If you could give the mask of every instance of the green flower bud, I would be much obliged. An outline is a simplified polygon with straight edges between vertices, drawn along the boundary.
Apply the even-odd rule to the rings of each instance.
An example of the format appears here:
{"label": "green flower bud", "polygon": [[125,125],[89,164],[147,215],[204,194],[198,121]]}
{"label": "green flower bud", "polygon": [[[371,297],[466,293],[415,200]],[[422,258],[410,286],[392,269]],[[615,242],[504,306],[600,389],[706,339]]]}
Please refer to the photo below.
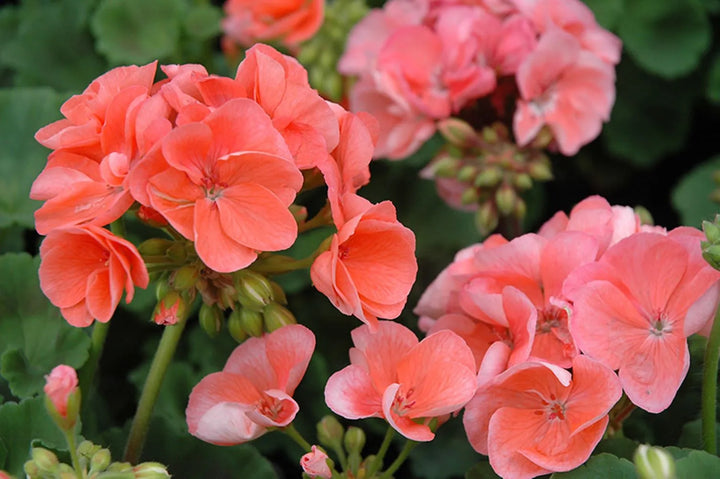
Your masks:
{"label": "green flower bud", "polygon": [[287,299],[284,291],[282,287],[277,283],[271,280],[270,282],[272,289],[274,301],[283,305],[287,305]]}
{"label": "green flower bud", "polygon": [[469,205],[477,203],[480,197],[479,193],[475,187],[471,187],[464,190],[462,194],[460,200],[463,205]]}
{"label": "green flower bud", "polygon": [[636,451],[633,458],[638,475],[642,479],[676,479],[676,469],[673,457],[667,452],[661,448],[644,445],[640,445]]}
{"label": "green flower bud", "polygon": [[170,277],[170,280],[174,288],[179,291],[185,291],[194,288],[200,276],[200,271],[196,265],[184,265],[173,272]]}
{"label": "green flower bud", "polygon": [[489,235],[497,226],[499,221],[499,217],[496,209],[492,202],[486,202],[481,204],[475,214],[475,224],[478,231],[482,237]]}
{"label": "green flower bud", "polygon": [[634,212],[640,217],[641,224],[646,225],[654,225],[654,220],[651,214],[647,208],[640,206],[634,206]]}
{"label": "green flower bud", "polygon": [[155,292],[156,300],[161,301],[166,295],[170,289],[168,282],[162,279],[157,282]]}
{"label": "green flower bud", "polygon": [[707,238],[707,241],[702,241],[701,244],[703,258],[714,268],[720,270],[720,215],[717,214],[713,222],[704,221],[702,225],[703,229]]}
{"label": "green flower bud", "polygon": [[208,305],[207,303],[203,303],[200,308],[199,313],[199,322],[203,330],[212,338],[216,337],[222,327],[223,313],[215,306]]}
{"label": "green flower bud", "polygon": [[438,129],[442,136],[450,143],[459,146],[470,146],[475,142],[476,136],[475,130],[466,122],[457,118],[451,117],[438,122]]}
{"label": "green flower bud", "polygon": [[331,415],[325,415],[317,424],[317,437],[321,445],[332,448],[339,448],[344,435],[344,430],[342,426],[335,416]]}
{"label": "green flower bud", "polygon": [[107,469],[111,462],[111,452],[107,449],[104,448],[99,450],[91,457],[90,462],[90,472],[101,472]]}
{"label": "green flower bud", "polygon": [[98,451],[101,449],[101,446],[93,444],[91,441],[85,440],[78,445],[77,450],[78,455],[83,456],[89,459]]}
{"label": "green flower bud", "polygon": [[49,472],[51,473],[57,471],[59,466],[59,462],[55,454],[48,450],[40,447],[36,447],[32,449],[31,457],[40,472]]}
{"label": "green flower bud", "polygon": [[530,189],[532,187],[533,183],[532,179],[530,175],[526,173],[518,173],[513,179],[513,183],[518,190],[522,191]]}
{"label": "green flower bud", "polygon": [[704,221],[702,223],[702,229],[706,236],[708,241],[715,244],[720,243],[720,215],[716,215],[714,222]]}
{"label": "green flower bud", "polygon": [[488,187],[493,187],[497,185],[502,179],[503,175],[501,169],[493,166],[483,169],[475,178],[474,185],[477,187],[483,188]]}
{"label": "green flower bud", "polygon": [[360,454],[364,446],[366,441],[366,437],[364,431],[358,427],[350,426],[347,430],[344,436],[344,447],[349,453],[353,453]]}
{"label": "green flower bud", "polygon": [[238,300],[245,308],[260,311],[273,300],[273,289],[269,281],[265,276],[250,270],[245,269],[237,272],[235,275],[235,282],[238,292]]}
{"label": "green flower bud", "polygon": [[515,191],[510,185],[504,184],[496,190],[495,200],[499,213],[505,216],[510,215],[514,210],[517,198],[517,195]]}
{"label": "green flower bud", "polygon": [[184,263],[188,259],[188,254],[185,242],[174,242],[167,250],[165,254],[171,260],[176,263],[180,264]]}
{"label": "green flower bud", "polygon": [[148,256],[160,256],[164,255],[169,247],[174,243],[172,240],[160,238],[152,238],[143,242],[138,245],[138,251],[143,257]]}
{"label": "green flower bud", "polygon": [[298,323],[293,314],[286,308],[278,303],[272,302],[264,308],[263,313],[265,328],[268,332],[272,332],[285,326]]}
{"label": "green flower bud", "polygon": [[528,174],[534,179],[540,181],[546,181],[551,180],[553,176],[549,161],[544,159],[542,160],[538,160],[531,162],[528,168]]}
{"label": "green flower bud", "polygon": [[145,462],[134,467],[133,470],[136,479],[160,479],[169,478],[172,476],[167,472],[167,468],[163,464],[155,462]]}
{"label": "green flower bud", "polygon": [[525,217],[527,210],[526,202],[521,198],[518,197],[516,202],[514,212],[513,210],[513,215],[517,218],[522,220]]}
{"label": "green flower bud", "polygon": [[174,290],[169,290],[161,300],[159,300],[153,312],[152,320],[159,325],[172,325],[176,323],[187,314],[187,304],[186,302],[180,293]]}
{"label": "green flower bud", "polygon": [[262,313],[244,308],[237,309],[242,327],[246,334],[253,337],[259,337],[263,335],[264,329],[264,322]]}
{"label": "green flower bud", "polygon": [[[227,323],[228,330],[230,334],[238,343],[242,343],[248,336],[247,332],[244,330],[242,321],[241,316],[241,309],[237,308],[231,312],[228,318]],[[253,313],[256,314],[261,314],[259,313]]]}
{"label": "green flower bud", "polygon": [[460,166],[460,162],[458,159],[448,155],[442,155],[431,163],[432,176],[438,178],[445,178],[454,177],[457,173]]}
{"label": "green flower bud", "polygon": [[108,472],[132,472],[132,466],[130,463],[126,462],[115,462],[110,464],[107,469]]}
{"label": "green flower bud", "polygon": [[482,131],[482,138],[486,143],[491,144],[497,143],[500,139],[498,132],[495,128],[491,127],[485,127]]}
{"label": "green flower bud", "polygon": [[28,479],[35,479],[40,477],[40,470],[36,463],[32,460],[30,460],[25,462],[24,467],[24,471]]}
{"label": "green flower bud", "polygon": [[478,172],[476,167],[472,165],[466,165],[461,167],[456,177],[460,182],[470,182],[474,179]]}

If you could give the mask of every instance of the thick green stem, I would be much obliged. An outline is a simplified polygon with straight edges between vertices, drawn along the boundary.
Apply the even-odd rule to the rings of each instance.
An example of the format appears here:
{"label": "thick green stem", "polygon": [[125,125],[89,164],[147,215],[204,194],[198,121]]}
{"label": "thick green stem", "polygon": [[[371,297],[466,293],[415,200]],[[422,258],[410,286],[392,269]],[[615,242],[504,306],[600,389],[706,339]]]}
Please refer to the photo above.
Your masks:
{"label": "thick green stem", "polygon": [[414,441],[408,440],[400,453],[393,463],[383,473],[378,479],[387,479],[391,478],[393,474],[397,471],[407,458],[412,450],[418,443]]}
{"label": "thick green stem", "polygon": [[132,423],[124,454],[124,461],[136,464],[140,457],[149,425],[150,418],[162,384],[165,374],[174,354],[187,320],[187,314],[179,317],[177,323],[171,326],[166,326],[154,357],[142,391],[135,416]]}
{"label": "thick green stem", "polygon": [[78,479],[84,479],[85,477],[84,471],[82,469],[79,461],[76,444],[74,430],[75,432],[75,426],[69,430],[63,431],[68,445],[69,451],[71,458],[72,465]]}
{"label": "thick green stem", "polygon": [[309,442],[305,440],[302,436],[295,428],[293,424],[291,424],[281,430],[295,441],[305,452],[309,452],[313,449]]}
{"label": "thick green stem", "polygon": [[381,469],[385,455],[392,441],[395,431],[392,427],[388,427],[384,438],[373,462],[368,471],[368,477],[372,477],[377,471]]}
{"label": "thick green stem", "polygon": [[720,353],[720,309],[717,310],[711,332],[705,349],[702,394],[701,416],[702,418],[702,432],[704,445],[706,451],[712,454],[717,454],[716,433],[716,411],[717,391],[718,369],[718,361]]}
{"label": "thick green stem", "polygon": [[89,389],[92,382],[100,360],[109,328],[109,322],[105,323],[96,321],[93,327],[91,338],[91,344],[88,359],[79,372],[79,387],[84,394],[89,396]]}

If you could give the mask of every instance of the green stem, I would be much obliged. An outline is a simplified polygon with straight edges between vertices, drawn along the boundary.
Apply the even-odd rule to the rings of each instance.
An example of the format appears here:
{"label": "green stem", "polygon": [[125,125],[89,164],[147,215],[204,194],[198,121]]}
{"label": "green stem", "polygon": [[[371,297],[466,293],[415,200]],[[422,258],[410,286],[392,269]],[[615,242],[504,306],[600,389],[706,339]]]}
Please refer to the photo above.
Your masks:
{"label": "green stem", "polygon": [[137,410],[132,423],[125,450],[124,461],[136,464],[140,457],[149,425],[150,418],[166,372],[171,361],[187,321],[187,314],[179,317],[177,323],[171,326],[166,326],[154,357],[139,400]]}
{"label": "green stem", "polygon": [[368,477],[372,477],[382,466],[385,455],[387,452],[394,436],[395,431],[392,427],[388,427],[385,436],[377,453],[374,461],[368,471]]}
{"label": "green stem", "polygon": [[720,307],[715,316],[711,332],[705,349],[701,407],[702,429],[703,440],[706,451],[712,454],[717,454],[716,435],[716,412],[717,390],[718,368],[718,361],[720,354]]}
{"label": "green stem", "polygon": [[85,475],[80,465],[77,450],[74,431],[75,431],[75,427],[73,427],[68,430],[63,430],[68,445],[69,451],[71,458],[72,465],[78,479],[84,479]]}
{"label": "green stem", "polygon": [[79,372],[79,386],[84,395],[89,395],[89,389],[92,382],[100,360],[109,328],[109,322],[104,323],[96,321],[93,327],[91,337],[91,344],[88,359]]}
{"label": "green stem", "polygon": [[389,479],[399,468],[407,458],[412,450],[418,443],[408,439],[405,445],[400,453],[393,463],[383,473],[378,479]]}
{"label": "green stem", "polygon": [[311,452],[312,448],[311,444],[303,438],[303,436],[297,431],[292,423],[286,427],[281,430],[295,441],[305,452]]}
{"label": "green stem", "polygon": [[317,228],[333,225],[333,222],[329,202],[311,219],[302,223],[298,224],[298,234]]}

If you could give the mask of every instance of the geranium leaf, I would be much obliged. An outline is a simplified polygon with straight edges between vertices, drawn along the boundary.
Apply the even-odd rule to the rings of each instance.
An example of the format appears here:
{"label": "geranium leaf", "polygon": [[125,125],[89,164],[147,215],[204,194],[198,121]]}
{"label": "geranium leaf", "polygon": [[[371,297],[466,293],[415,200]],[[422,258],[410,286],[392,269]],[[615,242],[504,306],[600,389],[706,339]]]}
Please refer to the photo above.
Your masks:
{"label": "geranium leaf", "polygon": [[552,479],[604,479],[608,478],[619,479],[636,479],[637,477],[633,463],[626,459],[619,458],[610,454],[605,453],[591,457],[587,463],[569,472],[554,473],[549,477]]}
{"label": "geranium leaf", "polygon": [[680,215],[682,224],[696,227],[700,227],[703,220],[712,220],[720,208],[718,204],[712,201],[710,197],[711,192],[718,187],[713,178],[713,173],[720,169],[720,154],[703,163],[688,172],[679,182],[672,193],[672,204]]}

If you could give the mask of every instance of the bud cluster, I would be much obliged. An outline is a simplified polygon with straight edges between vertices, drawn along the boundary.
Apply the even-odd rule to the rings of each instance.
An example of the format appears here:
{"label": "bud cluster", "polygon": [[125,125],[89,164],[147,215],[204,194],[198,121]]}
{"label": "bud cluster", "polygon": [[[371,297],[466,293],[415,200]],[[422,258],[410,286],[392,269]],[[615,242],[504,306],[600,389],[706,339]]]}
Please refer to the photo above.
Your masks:
{"label": "bud cluster", "polygon": [[24,464],[24,471],[28,479],[77,479],[79,472],[82,477],[89,479],[162,479],[171,477],[164,465],[154,462],[148,462],[133,466],[129,463],[119,462],[111,462],[111,454],[109,450],[86,440],[79,444],[77,448],[78,466],[81,470],[77,471],[67,464],[61,463],[55,454],[50,450],[39,447],[32,448],[31,459]]}
{"label": "bud cluster", "polygon": [[540,135],[529,145],[521,148],[513,141],[506,126],[498,122],[477,131],[465,121],[455,118],[450,118],[439,123],[438,127],[447,144],[439,154],[421,173],[424,178],[435,179],[440,195],[452,206],[462,209],[475,210],[477,228],[484,236],[496,228],[500,217],[525,218],[526,204],[520,194],[530,189],[535,181],[546,181],[553,178],[549,160],[542,150],[551,139],[548,135]]}
{"label": "bud cluster", "polygon": [[363,458],[362,453],[366,440],[365,432],[360,427],[350,426],[346,430],[334,416],[328,414],[317,423],[317,437],[320,444],[335,452],[337,456],[347,460],[348,477],[372,477],[374,473],[380,470],[382,465],[374,454]]}

